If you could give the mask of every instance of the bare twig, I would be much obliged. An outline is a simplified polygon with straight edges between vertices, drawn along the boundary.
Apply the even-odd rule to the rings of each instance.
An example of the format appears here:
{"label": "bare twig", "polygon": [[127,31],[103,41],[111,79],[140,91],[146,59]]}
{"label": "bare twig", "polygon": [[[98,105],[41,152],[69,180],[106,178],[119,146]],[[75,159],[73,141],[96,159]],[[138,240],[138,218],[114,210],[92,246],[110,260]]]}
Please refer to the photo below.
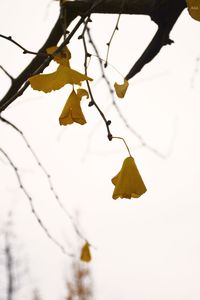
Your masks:
{"label": "bare twig", "polygon": [[0,65],[0,68],[10,79],[12,83],[14,80],[14,78],[6,71],[4,67]]}
{"label": "bare twig", "polygon": [[107,67],[108,63],[108,59],[110,50],[111,43],[117,30],[119,30],[119,27],[118,27],[121,15],[119,13],[115,27],[112,33],[109,41],[106,45],[108,46],[107,51],[105,62],[104,67]]}
{"label": "bare twig", "polygon": [[39,159],[29,142],[22,131],[15,125],[6,119],[1,116],[0,115],[0,120],[6,124],[10,126],[20,134],[25,143],[27,147],[30,151],[34,158],[37,164],[44,174],[48,180],[49,188],[57,202],[60,207],[64,212],[70,220],[72,224],[74,229],[77,234],[81,239],[86,240],[86,239],[80,231],[74,220],[74,219],[71,214],[67,211],[60,198],[56,191],[52,181],[51,175],[49,173]]}
{"label": "bare twig", "polygon": [[[98,105],[95,100],[92,93],[90,85],[88,80],[86,81],[89,93],[91,100],[89,104],[89,106],[90,106],[94,105],[98,111],[102,118],[106,126],[107,132],[107,136],[109,141],[113,140],[112,139],[112,135],[110,131],[110,127],[109,126],[111,125],[111,121],[106,119],[106,118],[103,112]],[[84,34],[85,33],[85,29],[84,32],[81,36],[81,37],[83,41],[83,45],[85,53],[85,60],[84,64],[85,68],[85,73],[87,76],[87,61],[88,55],[87,46]],[[86,25],[84,26],[87,26],[87,22]]]}
{"label": "bare twig", "polygon": [[0,34],[0,37],[9,41],[14,44],[18,47],[23,50],[23,54],[30,54],[42,56],[46,57],[49,55],[45,52],[35,52],[28,50],[22,46],[22,45],[17,42],[10,36],[6,36],[2,34]]}
{"label": "bare twig", "polygon": [[[171,31],[179,17],[181,13],[187,6],[185,0],[173,1],[169,0],[141,1],[134,1],[124,0],[122,3],[122,0],[110,0],[108,1],[104,1],[93,9],[93,13],[118,14],[136,14],[147,15],[158,25],[158,29],[152,40],[143,53],[137,61],[126,76],[125,79],[129,79],[136,75],[138,72],[158,54],[162,47],[173,42],[169,37]],[[82,14],[92,5],[93,1],[66,1],[65,4],[70,13],[76,12],[80,15]],[[124,1],[123,7],[121,6]]]}
{"label": "bare twig", "polygon": [[139,141],[141,145],[141,146],[146,148],[161,158],[165,159],[168,156],[166,155],[161,153],[156,149],[150,145],[146,143],[144,139],[141,134],[140,134],[130,125],[125,117],[122,113],[117,104],[115,100],[114,93],[114,89],[113,89],[109,80],[106,75],[105,70],[103,67],[103,61],[105,61],[101,58],[100,57],[99,52],[97,48],[91,35],[90,30],[91,29],[87,28],[87,32],[89,40],[96,54],[96,56],[99,62],[100,68],[102,73],[102,77],[105,81],[109,91],[112,97],[112,103],[120,118],[126,127]]}
{"label": "bare twig", "polygon": [[24,186],[20,176],[18,168],[13,162],[9,155],[1,148],[0,147],[0,151],[8,161],[14,172],[17,178],[17,180],[19,184],[20,189],[22,190],[29,202],[31,209],[32,212],[36,219],[38,223],[45,233],[50,240],[58,247],[59,247],[62,252],[67,255],[72,257],[75,256],[71,253],[68,253],[62,245],[51,235],[46,227],[38,215],[33,204],[33,200]]}

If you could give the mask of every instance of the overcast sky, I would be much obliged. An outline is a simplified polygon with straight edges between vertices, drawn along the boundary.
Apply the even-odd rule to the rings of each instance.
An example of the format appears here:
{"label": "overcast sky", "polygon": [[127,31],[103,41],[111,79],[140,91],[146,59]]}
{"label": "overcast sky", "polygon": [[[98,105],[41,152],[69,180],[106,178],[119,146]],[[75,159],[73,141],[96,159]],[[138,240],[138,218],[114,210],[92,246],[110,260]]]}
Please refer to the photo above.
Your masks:
{"label": "overcast sky", "polygon": [[[185,10],[170,35],[176,44],[163,48],[160,54],[131,81],[126,97],[122,100],[116,99],[121,110],[130,126],[143,137],[144,141],[166,157],[162,158],[154,152],[145,147],[141,147],[140,142],[124,125],[112,105],[112,99],[104,82],[99,79],[101,75],[96,58],[92,56],[88,73],[94,80],[92,86],[96,100],[112,123],[111,129],[114,135],[121,136],[126,139],[147,187],[147,193],[138,199],[113,201],[112,197],[113,187],[110,179],[116,175],[128,154],[123,144],[119,140],[107,141],[105,126],[95,108],[89,108],[86,100],[81,101],[87,124],[83,126],[76,124],[64,128],[59,126],[58,117],[71,89],[67,87],[49,94],[45,94],[29,89],[2,114],[22,130],[50,174],[61,200],[72,215],[78,215],[77,220],[83,233],[95,247],[92,251],[93,260],[91,264],[95,285],[95,299],[100,300],[184,300],[200,298],[200,254],[199,216],[200,144],[199,140],[200,122],[199,84],[200,76],[198,70],[200,24],[192,19]],[[14,172],[4,157],[0,154],[0,227],[5,223],[8,210],[14,208],[15,232],[26,254],[32,286],[38,286],[41,290],[44,300],[64,300],[65,290],[65,277],[68,273],[70,259],[65,257],[47,238],[31,213],[29,204],[27,199],[19,188]],[[6,125],[0,123],[0,145],[10,156],[19,168],[22,180],[30,194],[39,215],[51,233],[68,251],[76,251],[78,242],[69,221],[60,209],[49,190],[46,178],[37,165],[20,136]],[[0,34],[9,35],[29,50],[38,51],[56,20],[59,12],[58,3],[47,0],[39,1],[1,1],[0,20]],[[111,83],[123,81],[120,74],[125,75],[145,48],[156,30],[156,25],[146,16],[122,16],[117,32],[112,43],[107,71]],[[21,50],[7,41],[0,39],[1,65],[15,77],[31,59],[31,55],[24,55]],[[96,16],[92,16],[91,31],[100,50],[101,57],[105,59],[108,41],[116,24],[116,16]],[[72,67],[82,72],[84,55],[82,44],[76,35],[69,46],[72,53]],[[4,73],[0,71],[0,95],[3,96],[10,84]],[[53,62],[48,70],[53,70],[57,67]]]}

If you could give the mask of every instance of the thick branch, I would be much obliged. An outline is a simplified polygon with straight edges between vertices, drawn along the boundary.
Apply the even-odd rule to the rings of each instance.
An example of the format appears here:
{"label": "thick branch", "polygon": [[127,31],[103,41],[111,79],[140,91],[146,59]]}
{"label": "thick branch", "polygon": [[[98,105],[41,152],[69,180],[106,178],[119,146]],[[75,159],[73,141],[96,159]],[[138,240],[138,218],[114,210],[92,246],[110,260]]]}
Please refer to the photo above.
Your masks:
{"label": "thick branch", "polygon": [[[154,11],[155,5],[156,0],[123,0],[125,1],[119,0],[104,0],[98,5],[97,5],[93,11],[93,13],[116,14],[140,14],[149,15]],[[65,1],[65,3],[64,4],[68,11],[75,13],[78,15],[80,15],[86,12],[91,7],[94,2],[94,0],[79,0],[75,1]],[[123,2],[123,7],[122,5]]]}
{"label": "thick branch", "polygon": [[[146,49],[127,75],[126,74],[126,79],[130,79],[135,75],[142,69],[144,65],[151,61],[159,52],[164,45],[171,44],[172,42],[169,37],[169,34],[181,13],[186,6],[185,0],[124,0],[122,7],[122,0],[105,0],[93,10],[94,13],[123,14],[139,14],[146,15],[150,16],[153,21],[158,25],[158,29],[155,35],[150,43]],[[90,8],[92,1],[90,0],[83,0],[81,1],[66,1],[65,5],[68,11],[75,12],[80,15]]]}
{"label": "thick branch", "polygon": [[131,78],[141,71],[145,64],[149,62],[158,54],[162,47],[168,44],[169,45],[174,42],[169,38],[169,34],[181,13],[186,6],[185,0],[176,0],[178,1],[173,0],[172,2],[168,2],[155,11],[151,16],[152,20],[158,24],[158,29],[152,40],[148,46],[140,57],[136,62],[129,72],[125,77],[127,80]]}
{"label": "thick branch", "polygon": [[[182,11],[186,6],[185,0],[109,0],[85,0],[71,1],[63,0],[63,6],[66,10],[65,16],[66,18],[65,22],[66,28],[78,16],[84,16],[87,12],[91,13],[126,14],[138,14],[149,15],[153,21],[157,23],[159,27],[156,34],[147,48],[141,56],[127,75],[126,78],[129,79],[139,72],[145,64],[151,61],[158,53],[163,46],[172,42],[169,38],[169,34],[175,23]],[[6,94],[0,102],[0,113],[20,95],[21,95],[28,85],[22,87],[29,77],[40,68],[46,57],[36,56],[26,68],[21,73],[17,78],[13,80],[10,88]],[[59,17],[48,38],[44,44],[38,52],[44,52],[48,47],[56,45],[59,41],[63,33],[62,19]]]}

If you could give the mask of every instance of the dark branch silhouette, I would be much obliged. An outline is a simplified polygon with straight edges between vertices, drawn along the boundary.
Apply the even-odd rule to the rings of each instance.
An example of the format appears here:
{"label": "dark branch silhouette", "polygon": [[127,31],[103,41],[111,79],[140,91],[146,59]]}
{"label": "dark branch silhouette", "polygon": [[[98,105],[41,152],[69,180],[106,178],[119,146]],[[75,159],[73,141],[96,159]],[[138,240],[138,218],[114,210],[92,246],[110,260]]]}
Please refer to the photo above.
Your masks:
{"label": "dark branch silhouette", "polygon": [[168,1],[156,9],[151,15],[152,20],[158,25],[158,29],[156,33],[148,46],[141,56],[136,62],[129,72],[125,77],[127,80],[131,78],[141,71],[145,64],[149,63],[159,52],[164,45],[170,45],[174,42],[169,38],[169,34],[181,13],[186,6],[186,2],[182,0],[174,1]]}
{"label": "dark branch silhouette", "polygon": [[[146,49],[125,77],[126,79],[130,79],[142,69],[144,65],[151,61],[159,52],[164,45],[171,44],[172,42],[169,37],[169,34],[181,13],[186,6],[185,0],[140,0],[136,1],[126,0],[123,1],[123,7],[121,0],[84,0],[80,1],[63,1],[60,14],[49,36],[41,48],[35,53],[45,53],[46,48],[57,45],[60,39],[67,32],[64,32],[76,17],[81,16],[81,18],[70,34],[61,45],[62,48],[68,43],[74,33],[78,28],[91,13],[116,14],[135,14],[148,15],[158,26],[158,30],[150,43]],[[6,94],[0,102],[0,113],[17,98],[21,95],[29,85],[27,81],[30,76],[42,72],[47,67],[51,60],[51,58],[46,59],[44,56],[37,55],[24,70],[15,78]]]}
{"label": "dark branch silhouette", "polygon": [[[125,77],[127,80],[132,78],[134,76],[149,62],[158,54],[162,47],[166,45],[169,45],[174,42],[169,38],[170,32],[175,24],[181,13],[186,6],[185,0],[158,0],[154,1],[150,0],[142,1],[143,0],[138,1],[124,0],[123,7],[120,0],[105,0],[94,9],[93,13],[116,14],[134,14],[149,15],[152,20],[158,25],[158,29],[152,40],[143,53]],[[69,13],[68,14],[76,12],[80,15],[86,11],[91,6],[92,0],[84,0],[82,1],[78,1],[70,2],[66,1],[65,5]]]}

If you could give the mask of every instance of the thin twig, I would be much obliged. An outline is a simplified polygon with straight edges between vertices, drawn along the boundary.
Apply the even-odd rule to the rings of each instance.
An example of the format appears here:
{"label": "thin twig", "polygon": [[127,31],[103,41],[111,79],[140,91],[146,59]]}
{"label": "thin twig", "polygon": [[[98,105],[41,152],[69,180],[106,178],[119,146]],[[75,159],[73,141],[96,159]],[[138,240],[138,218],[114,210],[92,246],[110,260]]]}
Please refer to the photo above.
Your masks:
{"label": "thin twig", "polygon": [[107,67],[108,63],[108,59],[111,45],[111,43],[117,30],[119,30],[119,23],[121,15],[122,14],[125,2],[125,0],[122,0],[120,4],[118,17],[117,20],[116,24],[110,38],[109,42],[107,44],[108,48],[107,49],[106,59],[105,62],[104,67]]}
{"label": "thin twig", "polygon": [[17,180],[19,184],[20,189],[21,189],[29,201],[29,202],[31,209],[32,212],[36,219],[38,223],[45,233],[50,240],[58,247],[59,247],[62,252],[67,255],[71,257],[74,257],[74,254],[70,253],[68,253],[62,245],[51,235],[46,227],[38,215],[33,204],[33,200],[24,186],[20,176],[18,168],[13,162],[9,155],[1,148],[0,147],[0,151],[8,161],[14,172],[17,178]]}
{"label": "thin twig", "polygon": [[0,115],[0,120],[10,126],[20,134],[26,145],[29,150],[33,156],[37,164],[44,174],[48,180],[49,188],[57,202],[60,207],[64,212],[70,220],[72,224],[74,229],[77,234],[81,239],[86,240],[86,239],[80,231],[75,223],[74,219],[71,214],[67,211],[60,198],[56,191],[52,181],[51,175],[49,173],[39,159],[29,142],[22,131],[15,125],[6,119],[1,116]]}
{"label": "thin twig", "polygon": [[87,32],[89,40],[94,50],[96,55],[94,56],[98,59],[100,67],[102,73],[102,77],[105,81],[112,98],[112,103],[120,118],[126,127],[139,141],[141,145],[141,146],[146,148],[153,153],[163,159],[166,159],[167,155],[163,154],[153,147],[145,142],[145,141],[141,134],[140,134],[130,125],[125,117],[122,113],[115,100],[114,93],[114,89],[113,89],[109,80],[106,75],[103,65],[104,60],[101,58],[98,50],[91,35],[90,30],[91,29],[87,28]]}
{"label": "thin twig", "polygon": [[[94,105],[98,111],[102,118],[106,126],[107,132],[107,136],[109,141],[113,140],[112,139],[112,134],[111,134],[109,126],[110,126],[111,122],[110,120],[107,120],[104,114],[96,102],[93,96],[90,85],[89,81],[88,80],[86,81],[89,93],[91,100],[89,104],[89,106],[90,106]],[[88,55],[87,46],[84,34],[85,33],[85,29],[84,32],[81,36],[81,37],[83,41],[83,45],[85,53],[85,60],[84,64],[85,70],[85,75],[87,75],[87,61]],[[86,25],[87,27],[87,22]]]}
{"label": "thin twig", "polygon": [[[124,138],[120,137],[113,137],[110,131],[109,127],[111,123],[110,119],[109,121],[108,121],[105,116],[103,112],[101,111],[96,103],[96,101],[94,101],[94,98],[92,94],[89,82],[87,81],[88,90],[91,98],[92,100],[92,104],[94,104],[104,121],[105,122],[108,134],[108,139],[111,141],[113,138],[122,140],[124,143],[127,149],[130,156],[131,156],[131,154],[128,146]],[[85,73],[87,76],[87,59],[88,55],[87,46],[84,34],[85,33],[85,29],[84,32],[81,36],[82,40],[83,38],[83,43],[85,54],[85,60],[84,64],[85,68]],[[87,26],[87,23],[84,25]]]}
{"label": "thin twig", "polygon": [[108,64],[108,60],[111,44],[111,43],[117,30],[119,30],[119,27],[118,27],[121,15],[122,14],[119,14],[117,20],[116,24],[111,36],[109,42],[105,45],[109,46],[107,47],[107,51],[104,67],[106,68]]}
{"label": "thin twig", "polygon": [[43,52],[35,52],[28,50],[22,46],[22,45],[17,42],[10,36],[6,36],[2,34],[0,34],[0,37],[9,41],[14,44],[18,47],[23,50],[23,54],[31,54],[41,56],[47,57],[48,55],[47,53]]}
{"label": "thin twig", "polygon": [[4,67],[0,65],[0,68],[10,79],[12,83],[14,80],[13,76],[12,76],[6,71]]}

